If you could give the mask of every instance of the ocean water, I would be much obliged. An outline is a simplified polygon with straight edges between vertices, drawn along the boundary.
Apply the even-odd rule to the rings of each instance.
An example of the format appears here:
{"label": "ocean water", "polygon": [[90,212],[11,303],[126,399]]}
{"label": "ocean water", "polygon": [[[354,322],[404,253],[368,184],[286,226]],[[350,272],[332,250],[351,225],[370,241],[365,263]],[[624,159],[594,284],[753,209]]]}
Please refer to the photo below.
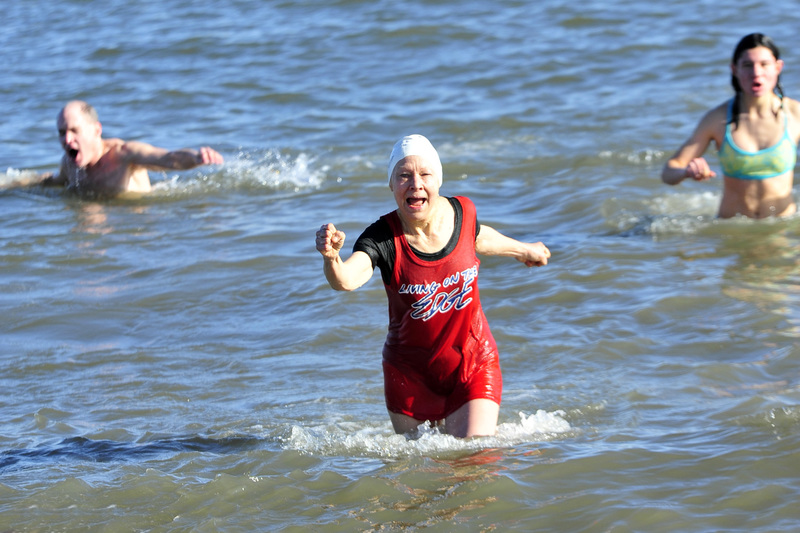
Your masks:
{"label": "ocean water", "polygon": [[[174,148],[210,145],[224,154],[226,164],[178,173],[150,173],[156,190],[143,200],[93,202],[38,188],[0,190],[0,531],[514,531],[617,532],[794,531],[800,525],[800,220],[716,220],[719,181],[669,187],[659,182],[660,169],[707,109],[730,96],[728,61],[738,38],[755,30],[771,34],[783,51],[786,95],[800,96],[800,52],[795,37],[800,17],[793,2],[640,1],[537,2],[240,1],[29,1],[4,4],[0,51],[3,61],[0,186],[28,173],[56,170],[60,156],[54,118],[66,100],[86,99],[98,109],[105,134]],[[347,250],[363,228],[394,207],[384,176],[391,144],[409,132],[428,135],[445,165],[442,194],[472,197],[481,221],[521,240],[546,242],[553,254],[550,266],[530,270],[509,259],[483,258],[480,279],[483,304],[501,353],[505,393],[496,437],[458,440],[426,428],[416,441],[393,434],[383,402],[380,354],[388,320],[380,275],[353,293],[337,293],[326,286],[313,232],[330,221],[348,233]]]}

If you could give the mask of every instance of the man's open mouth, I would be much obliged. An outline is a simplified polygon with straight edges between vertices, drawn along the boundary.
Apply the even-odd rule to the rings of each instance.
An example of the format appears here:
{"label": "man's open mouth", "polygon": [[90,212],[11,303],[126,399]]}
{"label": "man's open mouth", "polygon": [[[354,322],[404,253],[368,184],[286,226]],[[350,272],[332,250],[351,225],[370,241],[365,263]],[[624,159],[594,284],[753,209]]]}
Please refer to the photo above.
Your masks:
{"label": "man's open mouth", "polygon": [[70,147],[67,151],[67,155],[73,160],[75,160],[79,152],[79,150],[71,148]]}

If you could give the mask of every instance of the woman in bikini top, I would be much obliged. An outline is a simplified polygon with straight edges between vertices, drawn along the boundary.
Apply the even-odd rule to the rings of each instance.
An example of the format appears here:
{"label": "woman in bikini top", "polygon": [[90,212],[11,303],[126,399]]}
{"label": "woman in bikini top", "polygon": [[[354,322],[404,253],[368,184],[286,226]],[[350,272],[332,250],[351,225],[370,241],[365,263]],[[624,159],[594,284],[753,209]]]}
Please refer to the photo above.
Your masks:
{"label": "woman in bikini top", "polygon": [[797,158],[797,145],[789,135],[788,116],[783,110],[783,134],[778,142],[767,148],[755,151],[744,150],[737,146],[732,136],[732,120],[734,100],[732,99],[728,108],[728,118],[722,145],[718,153],[719,162],[725,176],[736,179],[745,180],[762,180],[780,176],[793,171]]}
{"label": "woman in bikini top", "polygon": [[792,195],[793,177],[800,131],[800,103],[790,98],[784,97],[779,78],[783,65],[779,51],[772,40],[763,34],[754,33],[744,37],[735,48],[731,65],[731,82],[736,93],[733,99],[718,106],[706,113],[692,135],[664,166],[661,179],[667,184],[675,185],[688,178],[697,181],[704,181],[717,176],[703,156],[712,139],[717,147],[723,174],[723,193],[718,215],[725,218],[741,215],[753,218],[791,215],[797,211]]}

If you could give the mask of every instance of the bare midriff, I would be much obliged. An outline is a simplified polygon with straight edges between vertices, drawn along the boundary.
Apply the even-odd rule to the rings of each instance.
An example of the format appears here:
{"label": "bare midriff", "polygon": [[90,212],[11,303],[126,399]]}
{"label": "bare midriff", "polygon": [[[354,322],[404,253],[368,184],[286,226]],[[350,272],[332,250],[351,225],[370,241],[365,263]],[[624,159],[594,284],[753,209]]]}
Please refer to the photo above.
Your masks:
{"label": "bare midriff", "polygon": [[752,218],[766,218],[772,216],[788,216],[794,214],[797,209],[792,194],[793,172],[788,172],[780,176],[759,180],[745,180],[725,176],[723,194],[718,216],[722,218],[728,218],[738,215],[742,215]]}

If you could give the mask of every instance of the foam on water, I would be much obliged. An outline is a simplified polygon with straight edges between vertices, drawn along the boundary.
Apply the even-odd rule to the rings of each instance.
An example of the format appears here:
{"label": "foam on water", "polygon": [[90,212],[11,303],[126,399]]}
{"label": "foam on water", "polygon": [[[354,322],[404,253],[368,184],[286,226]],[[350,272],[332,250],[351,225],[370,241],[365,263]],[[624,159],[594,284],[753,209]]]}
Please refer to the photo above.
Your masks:
{"label": "foam on water", "polygon": [[776,219],[754,220],[740,216],[729,219],[719,219],[716,215],[722,193],[707,191],[693,191],[662,194],[644,198],[626,198],[618,197],[610,198],[603,203],[602,211],[607,226],[624,235],[646,234],[655,235],[689,235],[726,228],[736,228],[740,230],[744,227],[756,229],[760,227],[780,225],[800,219],[800,214]]}
{"label": "foam on water", "polygon": [[8,167],[5,173],[0,173],[0,189],[15,186],[19,180],[26,180],[34,177],[39,173],[32,170],[22,170]]}
{"label": "foam on water", "polygon": [[154,194],[168,196],[187,193],[207,193],[215,191],[250,190],[284,191],[289,190],[295,192],[306,189],[316,189],[322,182],[328,170],[326,166],[317,166],[317,159],[305,153],[285,154],[277,150],[270,149],[262,151],[252,151],[240,150],[235,157],[227,156],[224,164],[218,167],[199,167],[193,171],[179,174],[170,174],[164,179],[159,181],[156,173],[150,173],[153,184]]}
{"label": "foam on water", "polygon": [[499,424],[496,436],[465,439],[455,438],[426,423],[419,426],[418,433],[411,438],[405,435],[393,434],[388,424],[364,427],[355,423],[340,423],[333,425],[310,427],[293,425],[282,439],[284,448],[311,454],[379,457],[386,458],[397,458],[413,456],[427,456],[463,452],[473,452],[491,448],[501,448],[534,441],[541,442],[569,432],[573,429],[564,418],[562,411],[548,412],[539,410],[533,414],[519,413],[520,421]]}

